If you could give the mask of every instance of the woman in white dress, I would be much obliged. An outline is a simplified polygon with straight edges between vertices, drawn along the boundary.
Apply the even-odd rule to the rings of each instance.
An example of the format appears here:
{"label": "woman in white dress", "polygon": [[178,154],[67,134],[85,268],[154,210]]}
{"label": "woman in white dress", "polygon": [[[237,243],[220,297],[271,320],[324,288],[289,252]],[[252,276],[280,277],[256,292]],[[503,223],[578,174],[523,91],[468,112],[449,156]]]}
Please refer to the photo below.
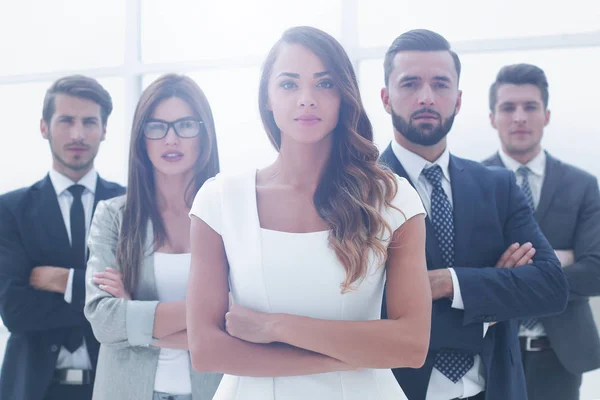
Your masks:
{"label": "woman in white dress", "polygon": [[[333,400],[406,399],[389,368],[422,366],[429,343],[431,296],[425,261],[424,209],[416,191],[403,179],[380,167],[371,127],[361,101],[355,74],[344,50],[334,38],[316,28],[298,27],[286,31],[267,57],[260,82],[259,105],[262,120],[271,141],[279,153],[274,163],[263,169],[235,175],[221,174],[203,184],[192,205],[191,247],[192,256],[187,303],[188,337],[193,367],[199,371],[226,372],[214,398],[221,400]],[[379,319],[385,286],[388,320]],[[231,291],[233,306],[229,309],[228,286]]]}

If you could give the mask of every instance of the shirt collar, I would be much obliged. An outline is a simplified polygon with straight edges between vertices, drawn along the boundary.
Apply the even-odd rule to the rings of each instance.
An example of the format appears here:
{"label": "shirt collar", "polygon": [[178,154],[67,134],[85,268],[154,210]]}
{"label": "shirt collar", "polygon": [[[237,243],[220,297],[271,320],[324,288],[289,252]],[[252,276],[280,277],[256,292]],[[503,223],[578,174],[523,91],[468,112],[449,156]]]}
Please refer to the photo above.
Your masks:
{"label": "shirt collar", "polygon": [[544,150],[543,150],[525,165],[522,164],[508,155],[500,148],[499,155],[506,168],[511,170],[516,173],[517,169],[521,167],[521,166],[525,166],[529,168],[533,174],[540,177],[544,177],[546,162],[546,154]]}
{"label": "shirt collar", "polygon": [[441,155],[433,163],[406,149],[399,144],[393,139],[391,145],[395,155],[405,169],[409,177],[413,183],[417,182],[424,168],[428,168],[434,165],[438,165],[441,167],[444,178],[450,183],[449,165],[450,155],[447,147]]}
{"label": "shirt collar", "polygon": [[[49,176],[52,184],[56,192],[57,197],[59,196],[72,185],[77,184],[69,178],[52,168],[49,172]],[[98,175],[94,168],[93,168],[76,183],[82,185],[93,194],[95,194],[97,179]]]}

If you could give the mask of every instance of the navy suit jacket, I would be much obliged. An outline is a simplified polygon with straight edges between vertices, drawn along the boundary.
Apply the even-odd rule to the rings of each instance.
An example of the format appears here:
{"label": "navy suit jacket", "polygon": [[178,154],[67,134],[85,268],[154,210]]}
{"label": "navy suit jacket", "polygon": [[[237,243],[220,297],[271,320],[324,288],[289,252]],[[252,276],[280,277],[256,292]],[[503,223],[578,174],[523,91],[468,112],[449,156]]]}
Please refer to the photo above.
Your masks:
{"label": "navy suit jacket", "polygon": [[[559,313],[566,307],[568,296],[568,284],[555,253],[540,230],[512,172],[498,168],[488,168],[476,162],[451,156],[449,167],[452,189],[455,236],[455,271],[459,282],[465,310],[452,309],[450,299],[441,299],[433,302],[430,347],[424,366],[418,369],[404,368],[392,370],[410,400],[424,400],[436,354],[441,349],[459,349],[474,355],[480,355],[485,368],[486,388],[485,400],[526,400],[527,396],[518,340],[518,322],[514,320]],[[497,262],[505,250],[514,242],[531,242],[536,249],[532,264],[511,269],[495,268]],[[426,257],[429,270],[443,268],[442,258],[429,216],[426,220]],[[397,174],[410,180],[405,170],[389,146],[381,156],[381,161]],[[496,322],[483,337],[483,322]]]}
{"label": "navy suit jacket", "polygon": [[[0,377],[0,400],[42,400],[53,376],[59,351],[73,328],[84,328],[86,342],[92,365],[96,365],[99,346],[83,313],[85,298],[85,271],[72,260],[70,243],[51,178],[47,177],[30,187],[21,189],[0,196],[0,316],[11,334],[8,340]],[[71,304],[65,303],[63,294],[37,290],[29,285],[29,277],[32,269],[37,266],[54,266],[74,269]],[[98,178],[96,187],[94,209],[98,201],[121,195],[126,190],[117,184]]]}

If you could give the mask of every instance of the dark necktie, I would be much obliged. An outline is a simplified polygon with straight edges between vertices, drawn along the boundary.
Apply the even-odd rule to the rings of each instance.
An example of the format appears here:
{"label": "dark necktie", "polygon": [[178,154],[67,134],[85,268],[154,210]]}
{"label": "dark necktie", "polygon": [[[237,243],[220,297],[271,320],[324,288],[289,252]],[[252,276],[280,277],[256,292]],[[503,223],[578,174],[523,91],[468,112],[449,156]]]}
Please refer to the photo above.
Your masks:
{"label": "dark necktie", "polygon": [[[528,167],[522,166],[517,169],[517,175],[521,176],[521,181],[520,185],[521,189],[525,196],[529,206],[534,211],[535,209],[531,187],[529,181],[529,175],[531,171]],[[538,324],[538,320],[534,318],[523,320],[522,319],[521,324],[527,329],[532,329]]]}
{"label": "dark necktie", "polygon": [[[71,251],[73,263],[73,267],[77,269],[84,269],[86,264],[86,239],[85,214],[82,201],[82,194],[85,188],[81,185],[76,184],[67,188],[73,197],[73,201],[70,210]],[[78,349],[83,344],[83,333],[82,329],[76,327],[71,330],[64,345],[67,350],[72,353]]]}
{"label": "dark necktie", "polygon": [[73,200],[70,211],[71,248],[73,257],[74,267],[84,269],[86,262],[86,245],[85,247],[86,238],[85,215],[82,200],[82,194],[85,188],[81,185],[76,184],[67,188],[73,197]]}
{"label": "dark necktie", "polygon": [[[454,231],[452,207],[448,198],[442,186],[442,171],[440,165],[435,165],[429,168],[423,169],[422,173],[433,187],[431,198],[431,221],[434,229],[434,233],[441,251],[444,267],[449,268],[454,266]],[[436,356],[434,367],[454,383],[458,382],[474,365],[474,356],[461,351],[453,349],[442,349]]]}

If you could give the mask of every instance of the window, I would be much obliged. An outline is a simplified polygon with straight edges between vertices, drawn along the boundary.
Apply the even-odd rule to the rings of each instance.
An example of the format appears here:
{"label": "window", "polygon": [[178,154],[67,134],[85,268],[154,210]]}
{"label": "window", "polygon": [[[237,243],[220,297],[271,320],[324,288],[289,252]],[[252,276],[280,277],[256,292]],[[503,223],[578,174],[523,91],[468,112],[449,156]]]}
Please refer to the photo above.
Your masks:
{"label": "window", "polygon": [[543,0],[508,0],[496,1],[462,0],[453,1],[441,0],[432,0],[425,2],[377,0],[358,0],[359,8],[359,45],[364,46],[389,46],[396,37],[405,31],[417,28],[431,29],[443,35],[450,41],[505,38],[566,34],[597,31],[600,18],[600,3],[586,0],[571,0],[568,4],[563,2],[551,2]]}
{"label": "window", "polygon": [[0,65],[0,76],[77,69],[111,67],[120,65],[124,62],[125,12],[125,3],[120,0],[106,0],[99,2],[68,0],[38,1],[34,0],[4,1],[0,7],[0,37],[4,38],[0,43],[0,51],[2,58]]}
{"label": "window", "polygon": [[145,0],[142,5],[142,47],[143,61],[151,63],[215,59],[234,59],[246,56],[258,56],[259,62],[285,29],[295,25],[311,25],[322,29],[339,38],[341,31],[341,0],[307,0],[300,2],[284,2],[277,0],[258,0],[251,2],[212,2],[193,0],[173,0],[168,2],[160,0]]}

